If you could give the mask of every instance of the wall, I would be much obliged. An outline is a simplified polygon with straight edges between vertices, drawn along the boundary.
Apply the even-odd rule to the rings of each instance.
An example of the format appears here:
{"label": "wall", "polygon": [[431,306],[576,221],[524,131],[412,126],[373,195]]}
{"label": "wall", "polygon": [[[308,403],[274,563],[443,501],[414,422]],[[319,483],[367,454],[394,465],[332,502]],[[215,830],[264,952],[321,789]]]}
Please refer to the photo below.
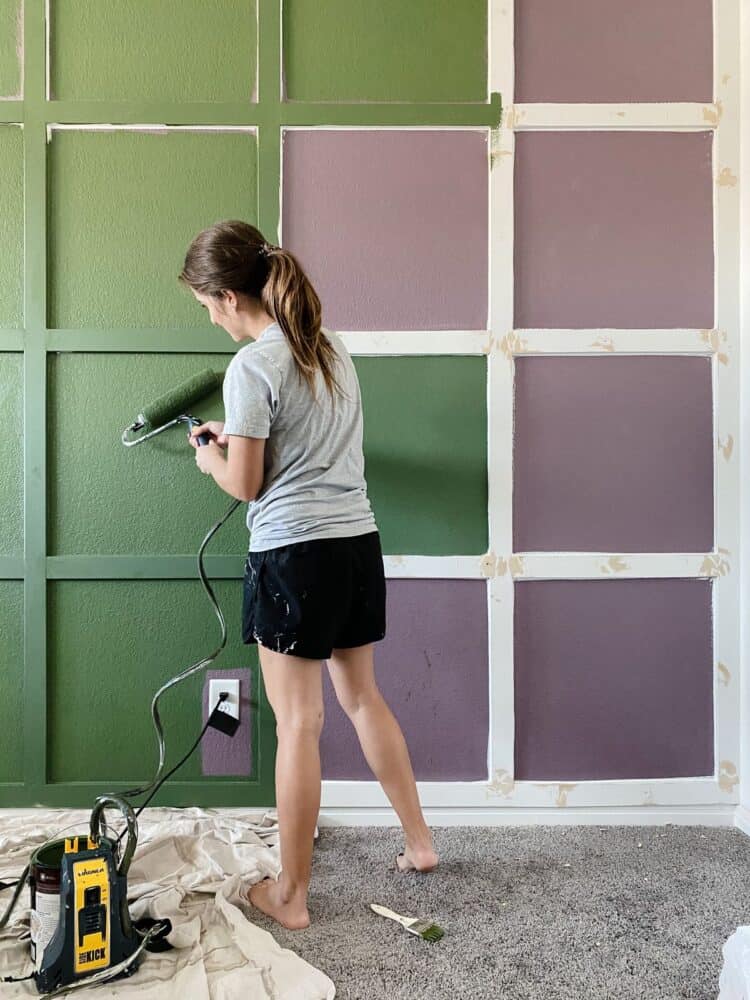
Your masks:
{"label": "wall", "polygon": [[[202,367],[224,369],[235,346],[175,281],[191,236],[217,218],[243,217],[298,255],[322,299],[325,325],[341,332],[354,356],[364,395],[366,475],[386,558],[388,634],[375,653],[380,685],[404,729],[425,806],[443,823],[648,813],[647,821],[696,816],[723,823],[737,799],[738,726],[737,429],[736,210],[736,2],[726,4],[715,33],[710,0],[631,3],[546,0],[358,4],[304,0],[227,0],[220,5],[123,3],[98,14],[76,0],[57,0],[46,32],[43,2],[0,0],[0,23],[18,27],[19,47],[0,50],[0,214],[7,228],[0,255],[0,413],[12,427],[0,497],[0,629],[0,805],[87,805],[95,793],[149,780],[157,763],[149,705],[156,687],[215,647],[218,625],[196,579],[195,551],[230,500],[195,469],[192,452],[176,431],[134,450],[121,447],[120,434],[147,401]],[[239,643],[240,576],[247,539],[239,512],[210,546],[207,567],[227,616],[230,639],[216,668],[242,677],[250,721],[239,746],[214,733],[159,795],[164,804],[265,806],[273,797],[273,718],[263,692],[255,649]],[[324,673],[326,721],[321,747],[324,812],[354,822],[392,819]],[[204,677],[194,676],[161,701],[170,761],[188,750],[206,717]],[[198,411],[205,419],[221,416],[218,393]]]}

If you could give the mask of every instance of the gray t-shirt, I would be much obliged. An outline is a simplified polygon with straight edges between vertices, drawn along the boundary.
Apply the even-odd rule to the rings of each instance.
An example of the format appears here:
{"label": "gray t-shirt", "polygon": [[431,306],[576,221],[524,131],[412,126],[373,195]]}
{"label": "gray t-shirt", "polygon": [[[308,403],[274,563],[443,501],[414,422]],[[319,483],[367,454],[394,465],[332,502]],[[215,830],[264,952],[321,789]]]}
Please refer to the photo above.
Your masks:
{"label": "gray t-shirt", "polygon": [[237,351],[226,370],[223,386],[226,434],[267,438],[264,457],[264,482],[255,499],[248,504],[247,525],[251,533],[249,551],[258,551],[310,539],[353,536],[378,530],[367,494],[362,446],[363,427],[360,389],[355,367],[340,336],[323,328],[340,360],[335,374],[346,395],[336,392],[335,408],[320,371],[316,372],[316,403],[305,380],[298,376],[295,362],[282,327],[275,321],[264,329],[259,337]]}

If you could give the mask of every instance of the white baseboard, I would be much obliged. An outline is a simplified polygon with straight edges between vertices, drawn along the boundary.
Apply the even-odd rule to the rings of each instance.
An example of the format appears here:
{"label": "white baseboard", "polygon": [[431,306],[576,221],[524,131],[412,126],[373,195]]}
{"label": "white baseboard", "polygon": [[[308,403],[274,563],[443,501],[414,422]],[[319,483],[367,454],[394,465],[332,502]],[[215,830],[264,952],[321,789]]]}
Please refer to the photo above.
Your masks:
{"label": "white baseboard", "polygon": [[750,809],[747,808],[741,805],[737,805],[735,811],[734,825],[744,833],[750,837]]}
{"label": "white baseboard", "polygon": [[[678,807],[624,807],[536,809],[532,808],[480,809],[463,808],[447,809],[422,807],[425,818],[429,826],[464,826],[487,827],[522,826],[653,826],[679,825],[721,827],[737,827],[750,836],[750,810],[734,804],[723,806],[701,805]],[[400,823],[394,811],[387,808],[329,807],[321,810],[318,821],[319,827],[360,826],[398,827]],[[18,809],[0,808],[0,824],[16,816],[55,811],[80,814],[83,822],[90,814],[90,808],[71,809],[38,807]],[[207,811],[218,815],[253,816],[259,819],[267,812],[275,811],[275,806],[263,807],[207,807]]]}
{"label": "white baseboard", "polygon": [[[713,806],[659,807],[610,807],[578,809],[569,808],[539,809],[508,808],[504,809],[454,809],[422,808],[428,826],[472,826],[479,827],[530,826],[646,826],[689,825],[717,827],[731,827],[735,825],[735,805]],[[398,819],[392,810],[345,808],[324,808],[319,815],[319,826],[400,826]]]}

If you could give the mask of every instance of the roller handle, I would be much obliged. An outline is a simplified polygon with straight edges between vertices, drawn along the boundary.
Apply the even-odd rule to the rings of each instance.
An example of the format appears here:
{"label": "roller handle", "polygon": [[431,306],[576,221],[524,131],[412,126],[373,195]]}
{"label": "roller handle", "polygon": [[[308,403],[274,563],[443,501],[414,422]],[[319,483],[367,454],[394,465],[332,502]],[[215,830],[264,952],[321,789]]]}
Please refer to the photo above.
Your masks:
{"label": "roller handle", "polygon": [[[195,437],[199,446],[207,445],[214,437],[209,433],[205,432]],[[198,418],[188,414],[187,418],[191,427],[191,431],[188,432],[189,439],[192,435],[192,426],[193,427],[198,426],[201,422]]]}

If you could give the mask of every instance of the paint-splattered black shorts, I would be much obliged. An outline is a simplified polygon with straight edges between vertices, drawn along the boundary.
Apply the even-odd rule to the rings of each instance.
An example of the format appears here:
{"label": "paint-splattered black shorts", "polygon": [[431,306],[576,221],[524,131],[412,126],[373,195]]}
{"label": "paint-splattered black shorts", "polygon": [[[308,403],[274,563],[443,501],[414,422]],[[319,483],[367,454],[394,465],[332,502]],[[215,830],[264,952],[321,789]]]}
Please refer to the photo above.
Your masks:
{"label": "paint-splattered black shorts", "polygon": [[261,551],[251,551],[247,554],[243,584],[242,637],[245,644],[258,643],[276,651],[313,659],[328,659],[333,648],[358,646],[383,639],[386,630],[385,611],[386,588],[379,530],[362,535],[308,540]]}

